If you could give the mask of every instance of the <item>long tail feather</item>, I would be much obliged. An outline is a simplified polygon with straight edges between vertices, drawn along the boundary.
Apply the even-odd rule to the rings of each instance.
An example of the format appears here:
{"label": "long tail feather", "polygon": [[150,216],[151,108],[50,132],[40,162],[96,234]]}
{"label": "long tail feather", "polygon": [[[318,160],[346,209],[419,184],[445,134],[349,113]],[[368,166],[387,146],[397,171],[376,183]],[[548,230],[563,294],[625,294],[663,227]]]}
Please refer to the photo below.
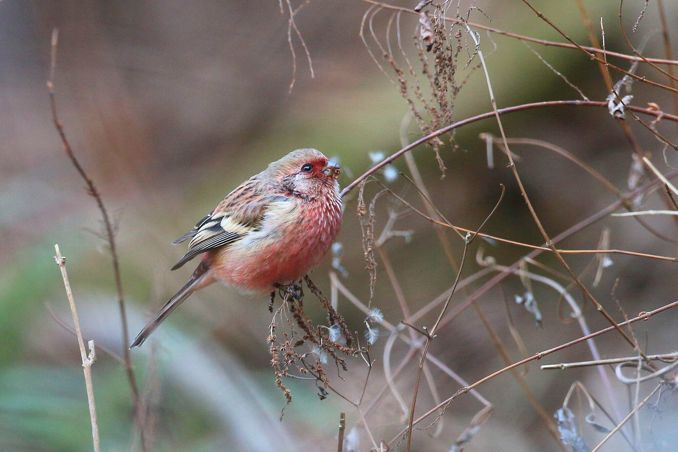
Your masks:
{"label": "long tail feather", "polygon": [[193,293],[204,280],[207,275],[208,266],[205,262],[201,262],[187,283],[162,307],[153,320],[147,323],[146,325],[136,337],[130,346],[131,348],[140,346],[161,323],[180,305]]}

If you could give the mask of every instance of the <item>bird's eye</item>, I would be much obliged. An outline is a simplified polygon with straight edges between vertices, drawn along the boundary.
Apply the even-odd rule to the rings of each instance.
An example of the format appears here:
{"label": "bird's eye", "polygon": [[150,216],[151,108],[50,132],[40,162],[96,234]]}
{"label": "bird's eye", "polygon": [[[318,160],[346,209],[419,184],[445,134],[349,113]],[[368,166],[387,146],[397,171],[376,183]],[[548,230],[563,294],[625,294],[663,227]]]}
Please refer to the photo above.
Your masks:
{"label": "bird's eye", "polygon": [[309,172],[313,169],[313,165],[309,163],[305,163],[301,168],[301,171],[304,172]]}

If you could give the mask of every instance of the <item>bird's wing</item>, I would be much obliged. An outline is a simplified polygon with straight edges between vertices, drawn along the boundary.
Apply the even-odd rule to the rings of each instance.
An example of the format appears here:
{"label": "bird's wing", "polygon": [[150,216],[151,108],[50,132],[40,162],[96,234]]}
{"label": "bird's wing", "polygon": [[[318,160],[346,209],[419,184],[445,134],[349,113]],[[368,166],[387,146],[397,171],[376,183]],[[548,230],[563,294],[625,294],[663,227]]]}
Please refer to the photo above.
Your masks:
{"label": "bird's wing", "polygon": [[266,212],[272,203],[290,200],[286,197],[281,195],[266,195],[262,193],[263,189],[253,178],[248,181],[233,191],[209,214],[201,219],[194,228],[173,242],[177,244],[189,239],[189,248],[185,255],[173,266],[172,270],[179,268],[187,262],[203,252],[228,245],[240,239],[250,232],[257,229],[261,223]]}

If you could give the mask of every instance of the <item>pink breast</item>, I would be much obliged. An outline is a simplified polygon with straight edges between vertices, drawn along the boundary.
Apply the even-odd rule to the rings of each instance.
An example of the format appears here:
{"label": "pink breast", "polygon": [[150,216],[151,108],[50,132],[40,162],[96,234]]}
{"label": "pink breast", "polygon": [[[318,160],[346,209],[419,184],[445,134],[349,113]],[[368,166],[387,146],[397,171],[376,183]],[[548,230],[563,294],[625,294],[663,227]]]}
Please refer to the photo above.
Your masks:
{"label": "pink breast", "polygon": [[339,231],[341,220],[341,206],[337,203],[325,204],[310,202],[300,206],[295,219],[276,231],[275,238],[252,252],[235,255],[227,248],[215,256],[213,270],[215,277],[231,285],[250,291],[264,292],[271,290],[276,283],[287,283],[301,278],[324,257]]}

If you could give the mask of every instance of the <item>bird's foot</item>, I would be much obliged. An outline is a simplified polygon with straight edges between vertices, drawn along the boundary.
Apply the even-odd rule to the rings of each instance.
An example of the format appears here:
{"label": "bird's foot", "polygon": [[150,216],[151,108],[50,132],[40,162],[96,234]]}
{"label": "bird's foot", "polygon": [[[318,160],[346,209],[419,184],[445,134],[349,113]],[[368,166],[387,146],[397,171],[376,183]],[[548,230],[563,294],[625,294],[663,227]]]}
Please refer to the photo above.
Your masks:
{"label": "bird's foot", "polygon": [[302,301],[304,295],[302,286],[300,281],[289,284],[281,284],[277,283],[273,286],[278,290],[280,296],[283,300],[290,299],[296,302]]}

